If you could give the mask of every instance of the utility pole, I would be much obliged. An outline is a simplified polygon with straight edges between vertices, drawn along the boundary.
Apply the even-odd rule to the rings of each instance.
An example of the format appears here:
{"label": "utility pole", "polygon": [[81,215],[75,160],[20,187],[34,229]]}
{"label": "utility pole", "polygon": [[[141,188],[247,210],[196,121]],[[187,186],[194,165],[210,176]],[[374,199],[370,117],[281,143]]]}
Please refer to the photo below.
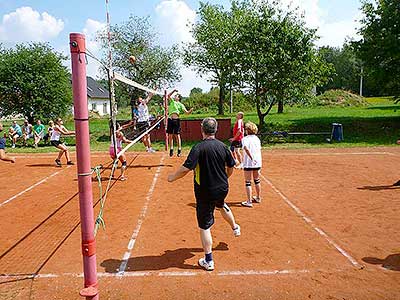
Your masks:
{"label": "utility pole", "polygon": [[363,94],[363,67],[361,67],[360,82],[360,91],[359,93],[362,98]]}

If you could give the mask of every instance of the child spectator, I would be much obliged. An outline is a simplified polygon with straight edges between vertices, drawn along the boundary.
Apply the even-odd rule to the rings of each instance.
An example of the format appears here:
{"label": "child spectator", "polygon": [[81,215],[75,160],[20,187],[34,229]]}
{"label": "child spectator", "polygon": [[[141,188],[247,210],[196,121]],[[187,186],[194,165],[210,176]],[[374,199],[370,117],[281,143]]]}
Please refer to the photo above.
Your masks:
{"label": "child spectator", "polygon": [[[245,131],[247,135],[242,139],[242,145],[244,153],[243,162],[244,174],[246,190],[247,197],[247,201],[242,202],[241,205],[247,207],[253,207],[252,202],[260,203],[261,201],[260,195],[261,189],[260,170],[262,166],[262,162],[261,145],[260,139],[256,136],[258,129],[256,125],[251,122],[247,122],[245,126]],[[252,193],[251,180],[253,179],[255,187],[256,195],[252,197]]]}

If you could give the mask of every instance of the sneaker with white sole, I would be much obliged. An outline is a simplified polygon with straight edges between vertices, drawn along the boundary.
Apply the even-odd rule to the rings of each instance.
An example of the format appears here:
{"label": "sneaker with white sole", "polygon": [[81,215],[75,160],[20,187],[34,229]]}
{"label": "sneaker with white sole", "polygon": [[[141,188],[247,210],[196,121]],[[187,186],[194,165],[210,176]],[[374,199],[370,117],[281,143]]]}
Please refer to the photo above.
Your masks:
{"label": "sneaker with white sole", "polygon": [[256,196],[253,196],[252,199],[253,202],[257,203],[261,203],[261,198]]}
{"label": "sneaker with white sole", "polygon": [[251,202],[245,201],[243,202],[241,202],[241,204],[242,206],[252,208],[253,206]]}
{"label": "sneaker with white sole", "polygon": [[238,223],[237,225],[236,223],[236,227],[233,229],[233,233],[235,237],[239,237],[241,234],[241,228]]}
{"label": "sneaker with white sole", "polygon": [[213,271],[214,269],[214,261],[212,260],[208,262],[204,259],[206,258],[200,258],[198,262],[199,266],[200,266],[206,270],[209,271]]}

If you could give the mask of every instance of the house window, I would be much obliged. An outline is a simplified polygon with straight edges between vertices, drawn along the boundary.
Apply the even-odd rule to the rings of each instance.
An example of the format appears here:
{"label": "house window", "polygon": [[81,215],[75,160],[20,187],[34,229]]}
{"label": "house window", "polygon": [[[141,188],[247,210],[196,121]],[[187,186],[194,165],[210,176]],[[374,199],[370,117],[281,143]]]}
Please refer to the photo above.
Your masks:
{"label": "house window", "polygon": [[97,104],[96,103],[92,103],[91,106],[91,110],[93,111],[97,111]]}
{"label": "house window", "polygon": [[108,114],[108,108],[107,110],[108,106],[107,103],[103,103],[103,114]]}

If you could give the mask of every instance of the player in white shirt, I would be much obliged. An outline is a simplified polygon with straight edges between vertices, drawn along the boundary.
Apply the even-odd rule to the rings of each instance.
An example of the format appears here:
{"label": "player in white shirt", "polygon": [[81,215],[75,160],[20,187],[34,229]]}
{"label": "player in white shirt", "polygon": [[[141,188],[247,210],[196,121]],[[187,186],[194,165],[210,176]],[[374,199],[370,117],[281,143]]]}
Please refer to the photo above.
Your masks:
{"label": "player in white shirt", "polygon": [[[261,201],[260,195],[261,189],[260,171],[262,166],[261,144],[260,140],[257,136],[258,129],[256,125],[250,121],[245,124],[245,132],[247,135],[242,139],[243,159],[243,164],[245,183],[246,187],[247,201],[241,202],[242,206],[249,207],[253,207],[252,202],[260,203]],[[256,195],[252,197],[252,191],[251,180],[253,179],[255,187]]]}
{"label": "player in white shirt", "polygon": [[[147,104],[151,99],[153,95],[151,92],[146,99],[141,98],[141,96],[138,100],[137,111],[137,122],[136,126],[139,132],[141,133],[145,131],[150,128],[150,117]],[[150,133],[149,135],[149,133],[145,135],[144,136],[142,140],[144,145],[145,145],[147,152],[152,153],[156,151],[151,147]]]}

